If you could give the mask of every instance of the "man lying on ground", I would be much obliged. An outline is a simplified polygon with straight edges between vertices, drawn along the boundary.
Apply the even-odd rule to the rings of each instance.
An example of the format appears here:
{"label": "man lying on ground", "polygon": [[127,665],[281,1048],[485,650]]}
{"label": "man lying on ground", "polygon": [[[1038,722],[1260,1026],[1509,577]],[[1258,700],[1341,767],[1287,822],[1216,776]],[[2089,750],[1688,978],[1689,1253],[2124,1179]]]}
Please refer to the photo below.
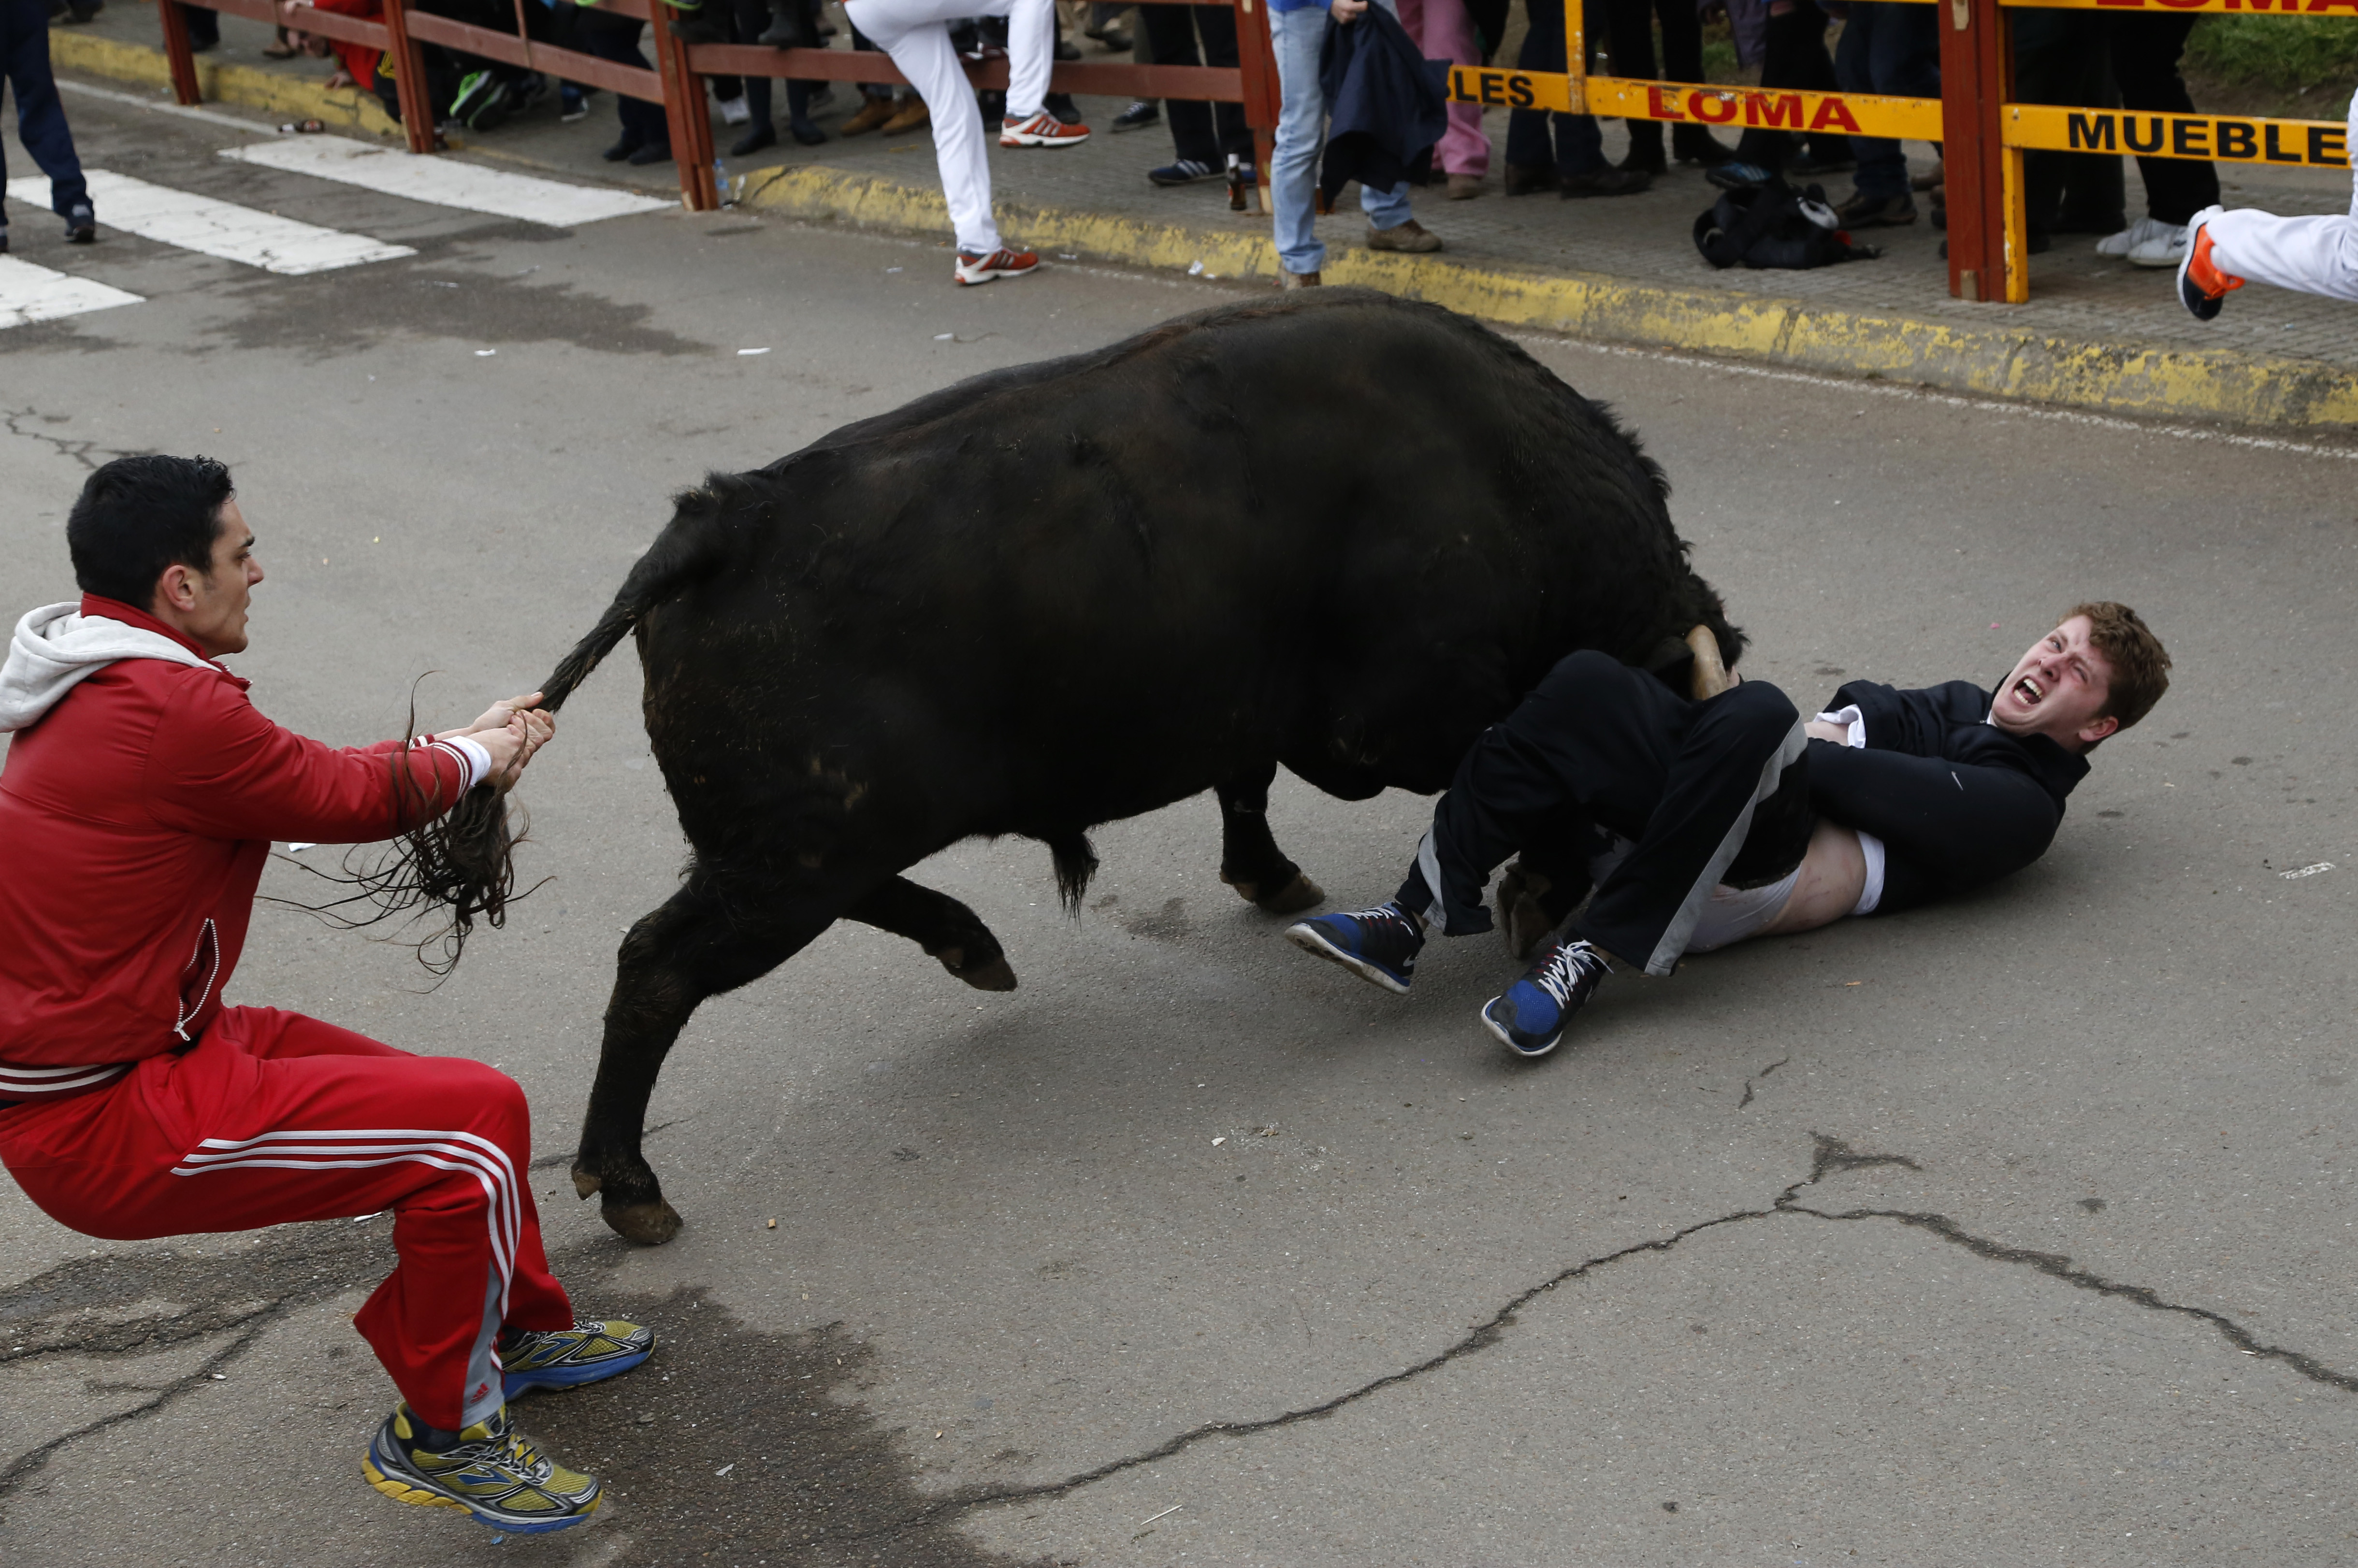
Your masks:
{"label": "man lying on ground", "polygon": [[370,1484],[399,1501],[460,1508],[498,1530],[534,1533],[578,1523],[600,1505],[600,1482],[555,1465],[513,1426],[505,1401],[525,1390],[594,1382],[644,1362],[654,1336],[631,1323],[579,1321],[545,1260],[531,1187],[528,1109],[519,1085],[472,1059],[414,1055],[333,1025],[276,1009],[224,1005],[271,840],[369,843],[437,819],[480,783],[505,791],[554,730],[535,694],[498,703],[467,730],[339,752],[270,723],[218,659],[246,649],[250,590],[264,579],[226,469],[211,460],[156,456],[118,459],[90,477],[66,530],[82,599],[24,615],[0,674],[0,731],[13,734],[0,785],[0,1161],[44,1213],[81,1233],[124,1241],[394,1211],[396,1266],[353,1319],[402,1394],[362,1463]]}
{"label": "man lying on ground", "polygon": [[1804,725],[1784,695],[1762,682],[1742,682],[1704,701],[1686,701],[1653,676],[1594,652],[1563,659],[1514,712],[1477,739],[1437,808],[1403,886],[1390,903],[1297,922],[1287,939],[1395,992],[1406,993],[1429,928],[1457,936],[1492,928],[1483,896],[1492,871],[1518,850],[1521,859],[1499,892],[1512,948],[1560,926],[1520,980],[1481,1010],[1486,1028],[1518,1056],[1539,1057],[1555,1050],[1571,1018],[1608,971],[1608,958],[1664,977],[1683,954],[1926,903],[2009,875],[2046,852],[2093,745],[2144,718],[2167,688],[2169,660],[2160,643],[2126,605],[2082,603],[2024,654],[1995,694],[1961,680],[1909,691],[1859,680],[1839,688],[1833,708]]}

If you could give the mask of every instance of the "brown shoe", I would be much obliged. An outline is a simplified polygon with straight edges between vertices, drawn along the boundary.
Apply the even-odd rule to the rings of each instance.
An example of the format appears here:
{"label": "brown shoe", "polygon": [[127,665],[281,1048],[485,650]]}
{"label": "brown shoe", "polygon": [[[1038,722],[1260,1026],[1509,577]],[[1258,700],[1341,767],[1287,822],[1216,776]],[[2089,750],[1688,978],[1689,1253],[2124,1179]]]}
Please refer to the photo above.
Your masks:
{"label": "brown shoe", "polygon": [[1556,189],[1559,182],[1558,171],[1552,166],[1534,166],[1508,163],[1503,167],[1503,189],[1505,196],[1513,197]]}
{"label": "brown shoe", "polygon": [[926,126],[930,124],[929,111],[922,99],[912,97],[882,125],[882,133],[887,136]]}
{"label": "brown shoe", "polygon": [[1476,175],[1454,173],[1447,176],[1445,198],[1451,200],[1462,200],[1475,199],[1482,193],[1484,178]]}
{"label": "brown shoe", "polygon": [[1278,287],[1282,291],[1321,287],[1323,283],[1322,275],[1317,271],[1297,274],[1281,267],[1278,276]]}
{"label": "brown shoe", "polygon": [[1392,229],[1377,229],[1371,226],[1367,243],[1370,250],[1411,254],[1430,254],[1444,250],[1444,242],[1412,218]]}
{"label": "brown shoe", "polygon": [[1617,166],[1607,166],[1591,174],[1565,178],[1560,181],[1559,196],[1566,200],[1630,195],[1645,192],[1651,185],[1653,176],[1642,168],[1634,168]]}
{"label": "brown shoe", "polygon": [[1928,191],[1944,184],[1944,159],[1937,159],[1931,170],[1912,177],[1910,182],[1911,189],[1916,191]]}
{"label": "brown shoe", "polygon": [[857,135],[883,126],[894,117],[898,110],[894,101],[888,95],[880,97],[867,97],[860,109],[840,125],[838,134],[844,136]]}

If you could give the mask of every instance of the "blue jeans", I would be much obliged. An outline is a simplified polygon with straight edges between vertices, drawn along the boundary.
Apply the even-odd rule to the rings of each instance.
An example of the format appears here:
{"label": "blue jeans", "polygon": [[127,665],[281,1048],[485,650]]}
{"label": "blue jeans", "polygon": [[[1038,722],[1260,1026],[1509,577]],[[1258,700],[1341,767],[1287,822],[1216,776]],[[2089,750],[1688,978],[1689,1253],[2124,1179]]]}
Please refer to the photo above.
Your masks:
{"label": "blue jeans", "polygon": [[[1938,19],[1934,7],[1913,4],[1854,3],[1833,62],[1838,83],[1844,92],[1937,98],[1941,91]],[[1855,194],[1865,199],[1898,199],[1909,196],[1908,167],[1900,141],[1852,135],[1850,142],[1858,164],[1855,178]]]}
{"label": "blue jeans", "polygon": [[[1308,274],[1322,270],[1326,248],[1314,232],[1316,168],[1326,111],[1319,77],[1320,51],[1329,17],[1323,6],[1269,12],[1282,95],[1282,115],[1275,134],[1271,184],[1274,212],[1274,235],[1282,267],[1291,274]],[[1362,187],[1361,204],[1374,228],[1387,231],[1408,222],[1412,215],[1406,183],[1386,192]],[[1374,0],[1388,10],[1396,9],[1391,0]]]}
{"label": "blue jeans", "polygon": [[[1592,174],[1605,164],[1599,129],[1594,116],[1516,108],[1509,114],[1506,162],[1535,169],[1553,166],[1561,177],[1571,179]],[[1566,70],[1563,7],[1549,0],[1529,0],[1527,32],[1517,59],[1518,70],[1558,73]],[[1553,151],[1550,147],[1550,130],[1553,132]]]}
{"label": "blue jeans", "polygon": [[[52,74],[49,41],[49,10],[45,0],[0,0],[0,74],[14,92],[17,107],[19,137],[36,163],[51,178],[53,205],[59,217],[70,217],[73,207],[88,203],[87,189]],[[5,184],[5,168],[0,168],[0,187]],[[5,228],[5,212],[0,212],[0,228]]]}

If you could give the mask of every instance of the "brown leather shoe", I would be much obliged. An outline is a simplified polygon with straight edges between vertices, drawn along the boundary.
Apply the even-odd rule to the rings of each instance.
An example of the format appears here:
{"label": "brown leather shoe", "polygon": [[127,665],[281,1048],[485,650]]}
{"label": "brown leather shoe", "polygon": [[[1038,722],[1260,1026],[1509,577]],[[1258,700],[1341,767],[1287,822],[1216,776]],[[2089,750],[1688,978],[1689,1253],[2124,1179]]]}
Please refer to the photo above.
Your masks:
{"label": "brown leather shoe", "polygon": [[1411,254],[1430,254],[1444,250],[1444,242],[1412,218],[1392,229],[1377,229],[1371,226],[1367,243],[1370,250]]}
{"label": "brown leather shoe", "polygon": [[1282,292],[1303,288],[1321,287],[1323,283],[1321,273],[1315,271],[1299,274],[1288,271],[1281,266],[1278,276],[1278,286]]}
{"label": "brown leather shoe", "polygon": [[929,111],[923,100],[913,96],[882,125],[882,133],[887,136],[926,126],[930,124]]}
{"label": "brown leather shoe", "polygon": [[1565,200],[1639,194],[1650,188],[1652,177],[1646,169],[1617,166],[1607,166],[1593,174],[1563,179],[1560,184],[1559,195]]}
{"label": "brown leather shoe", "polygon": [[1481,195],[1485,181],[1481,176],[1458,173],[1448,174],[1445,196],[1449,200],[1462,200],[1474,199]]}
{"label": "brown leather shoe", "polygon": [[842,124],[838,134],[844,136],[857,135],[882,127],[893,118],[898,110],[892,97],[867,97],[860,110]]}

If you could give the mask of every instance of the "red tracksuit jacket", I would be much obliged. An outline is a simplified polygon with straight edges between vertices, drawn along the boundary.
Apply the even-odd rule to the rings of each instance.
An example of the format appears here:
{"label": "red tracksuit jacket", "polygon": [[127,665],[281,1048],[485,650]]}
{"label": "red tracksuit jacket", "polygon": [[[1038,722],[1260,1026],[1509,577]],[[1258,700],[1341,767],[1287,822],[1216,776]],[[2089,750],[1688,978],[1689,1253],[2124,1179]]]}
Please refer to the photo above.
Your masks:
{"label": "red tracksuit jacket", "polygon": [[[249,683],[215,665],[201,669],[155,659],[124,659],[83,679],[32,726],[15,734],[0,780],[0,1100],[57,1084],[59,1076],[9,1077],[9,1070],[132,1063],[196,1041],[214,1017],[244,944],[254,894],[272,839],[356,844],[385,838],[454,805],[469,770],[451,750],[413,746],[405,762],[416,791],[396,791],[399,741],[339,751],[295,734],[260,715],[246,695]],[[165,634],[200,654],[188,640],[130,605],[86,595],[81,610]]]}

